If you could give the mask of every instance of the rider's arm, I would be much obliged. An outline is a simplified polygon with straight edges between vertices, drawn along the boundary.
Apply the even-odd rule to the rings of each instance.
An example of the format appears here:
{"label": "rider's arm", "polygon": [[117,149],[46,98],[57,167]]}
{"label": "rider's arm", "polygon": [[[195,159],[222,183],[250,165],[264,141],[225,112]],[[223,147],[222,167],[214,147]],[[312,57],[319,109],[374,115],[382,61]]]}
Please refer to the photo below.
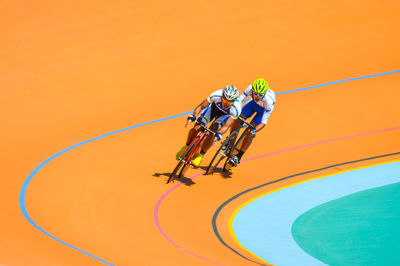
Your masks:
{"label": "rider's arm", "polygon": [[266,124],[265,123],[261,123],[257,125],[255,129],[256,129],[256,132],[258,132],[265,127]]}
{"label": "rider's arm", "polygon": [[204,108],[205,108],[210,104],[208,98],[201,103],[194,109],[193,114],[189,115],[187,120],[185,126],[186,127],[192,122],[194,121]]}
{"label": "rider's arm", "polygon": [[251,85],[247,87],[238,98],[240,102],[244,102],[243,101],[246,97],[251,96],[252,87]]}
{"label": "rider's arm", "polygon": [[[235,119],[233,122],[231,127],[230,128],[230,133],[231,133],[236,130],[239,126],[241,126],[243,122],[239,119]],[[246,119],[246,117],[242,114],[240,114],[240,117],[244,119]]]}
{"label": "rider's arm", "polygon": [[222,135],[229,129],[232,124],[234,120],[232,117],[229,117],[225,124],[219,131]]}
{"label": "rider's arm", "polygon": [[203,109],[207,107],[210,103],[209,103],[208,99],[205,99],[203,102],[196,107],[193,113],[193,115],[197,117],[200,114]]}
{"label": "rider's arm", "polygon": [[214,92],[201,103],[196,107],[193,113],[193,114],[196,118],[199,114],[200,116],[201,111],[207,107],[213,102],[215,98],[219,98],[221,96],[217,93],[223,90],[219,90]]}

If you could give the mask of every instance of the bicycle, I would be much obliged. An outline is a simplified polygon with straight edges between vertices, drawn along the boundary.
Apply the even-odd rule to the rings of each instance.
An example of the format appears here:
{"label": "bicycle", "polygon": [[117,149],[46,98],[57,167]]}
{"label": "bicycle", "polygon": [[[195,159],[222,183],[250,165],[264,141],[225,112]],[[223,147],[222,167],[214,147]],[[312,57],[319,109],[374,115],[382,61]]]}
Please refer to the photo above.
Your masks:
{"label": "bicycle", "polygon": [[181,169],[178,178],[181,178],[182,176],[187,170],[191,164],[192,158],[197,153],[201,146],[201,144],[209,133],[216,135],[216,132],[215,132],[211,130],[206,126],[202,123],[197,121],[194,122],[201,126],[201,130],[199,134],[197,135],[186,149],[179,158],[179,161],[177,165],[169,177],[166,183],[168,184],[170,181],[174,179],[174,177],[181,167]]}
{"label": "bicycle", "polygon": [[[234,131],[224,140],[212,159],[205,173],[207,175],[211,173],[225,157],[227,157],[223,167],[223,172],[229,171],[232,166],[233,165],[228,163],[234,154],[233,153],[238,150],[237,147],[245,136],[248,130],[256,129],[253,125],[247,122],[246,120],[239,116],[238,118],[245,124],[240,126]],[[245,129],[237,141],[236,140],[239,133],[242,128]],[[216,162],[213,166],[213,164],[216,160]],[[220,158],[217,160],[218,156]]]}

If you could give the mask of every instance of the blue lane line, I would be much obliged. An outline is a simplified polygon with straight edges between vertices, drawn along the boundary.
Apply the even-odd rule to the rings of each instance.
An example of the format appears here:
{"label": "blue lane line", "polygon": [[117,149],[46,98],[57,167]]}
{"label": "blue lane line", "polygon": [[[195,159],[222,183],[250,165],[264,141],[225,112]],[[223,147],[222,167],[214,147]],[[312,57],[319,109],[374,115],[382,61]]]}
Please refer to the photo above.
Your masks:
{"label": "blue lane line", "polygon": [[[28,214],[26,209],[25,202],[25,196],[28,186],[30,182],[40,169],[54,159],[63,154],[71,150],[80,146],[111,135],[119,133],[139,127],[164,121],[183,116],[192,113],[192,111],[187,112],[156,120],[139,124],[123,129],[104,134],[94,138],[81,142],[63,150],[55,154],[38,165],[31,173],[24,182],[20,192],[20,208],[25,218],[35,227],[46,235],[57,241],[70,247],[91,257],[109,265],[114,265],[110,263],[69,244],[63,241],[58,239],[45,231],[41,228],[35,224]],[[399,73],[400,73],[400,70],[393,71],[377,74],[342,80],[326,83],[314,86],[308,87],[276,93],[277,95],[295,92],[305,90],[326,86],[338,83],[368,78]]]}
{"label": "blue lane line", "polygon": [[44,161],[38,165],[25,181],[22,187],[20,194],[20,208],[24,216],[32,225],[45,234],[55,240],[89,256],[109,265],[114,265],[104,260],[84,251],[69,244],[51,235],[35,224],[28,214],[26,209],[25,200],[25,196],[28,186],[30,182],[40,169],[54,159],[63,154],[71,150],[80,146],[94,141],[105,137],[111,135],[119,133],[135,128],[171,119],[191,113],[192,112],[187,112],[181,114],[168,117],[161,119],[139,124],[123,129],[101,135],[95,138],[90,139],[79,143],[61,151],[52,156]]}
{"label": "blue lane line", "polygon": [[320,87],[325,86],[331,85],[339,83],[357,80],[364,79],[381,76],[393,74],[400,73],[400,70],[396,70],[396,71],[387,72],[378,74],[376,74],[365,76],[353,78],[345,79],[337,81],[325,83],[318,85],[307,87],[302,88],[293,90],[286,91],[278,93],[275,94],[279,95],[277,94],[283,94],[296,92],[306,90]]}

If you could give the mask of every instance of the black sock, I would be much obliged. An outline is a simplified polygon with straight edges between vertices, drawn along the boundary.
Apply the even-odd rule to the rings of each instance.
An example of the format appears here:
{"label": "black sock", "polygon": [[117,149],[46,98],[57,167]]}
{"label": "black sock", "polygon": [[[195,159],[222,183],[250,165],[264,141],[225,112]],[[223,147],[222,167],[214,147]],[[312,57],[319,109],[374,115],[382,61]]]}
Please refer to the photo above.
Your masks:
{"label": "black sock", "polygon": [[244,153],[244,151],[240,150],[239,149],[237,156],[239,159],[239,161],[242,157]]}

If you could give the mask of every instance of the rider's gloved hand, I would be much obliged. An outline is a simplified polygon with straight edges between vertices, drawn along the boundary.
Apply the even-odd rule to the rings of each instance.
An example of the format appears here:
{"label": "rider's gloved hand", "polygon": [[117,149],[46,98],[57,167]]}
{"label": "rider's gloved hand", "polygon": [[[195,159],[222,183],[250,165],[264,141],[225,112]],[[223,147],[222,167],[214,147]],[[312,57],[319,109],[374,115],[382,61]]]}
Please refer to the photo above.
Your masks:
{"label": "rider's gloved hand", "polygon": [[254,130],[251,130],[252,135],[255,136],[256,134],[256,129],[252,129]]}
{"label": "rider's gloved hand", "polygon": [[196,120],[196,116],[192,114],[190,115],[189,115],[187,119],[193,122],[194,121]]}
{"label": "rider's gloved hand", "polygon": [[191,122],[192,122],[196,120],[196,116],[192,114],[188,116],[187,121],[185,125],[186,128]]}
{"label": "rider's gloved hand", "polygon": [[222,134],[219,132],[217,132],[215,136],[216,136],[216,137],[219,142],[222,138]]}

